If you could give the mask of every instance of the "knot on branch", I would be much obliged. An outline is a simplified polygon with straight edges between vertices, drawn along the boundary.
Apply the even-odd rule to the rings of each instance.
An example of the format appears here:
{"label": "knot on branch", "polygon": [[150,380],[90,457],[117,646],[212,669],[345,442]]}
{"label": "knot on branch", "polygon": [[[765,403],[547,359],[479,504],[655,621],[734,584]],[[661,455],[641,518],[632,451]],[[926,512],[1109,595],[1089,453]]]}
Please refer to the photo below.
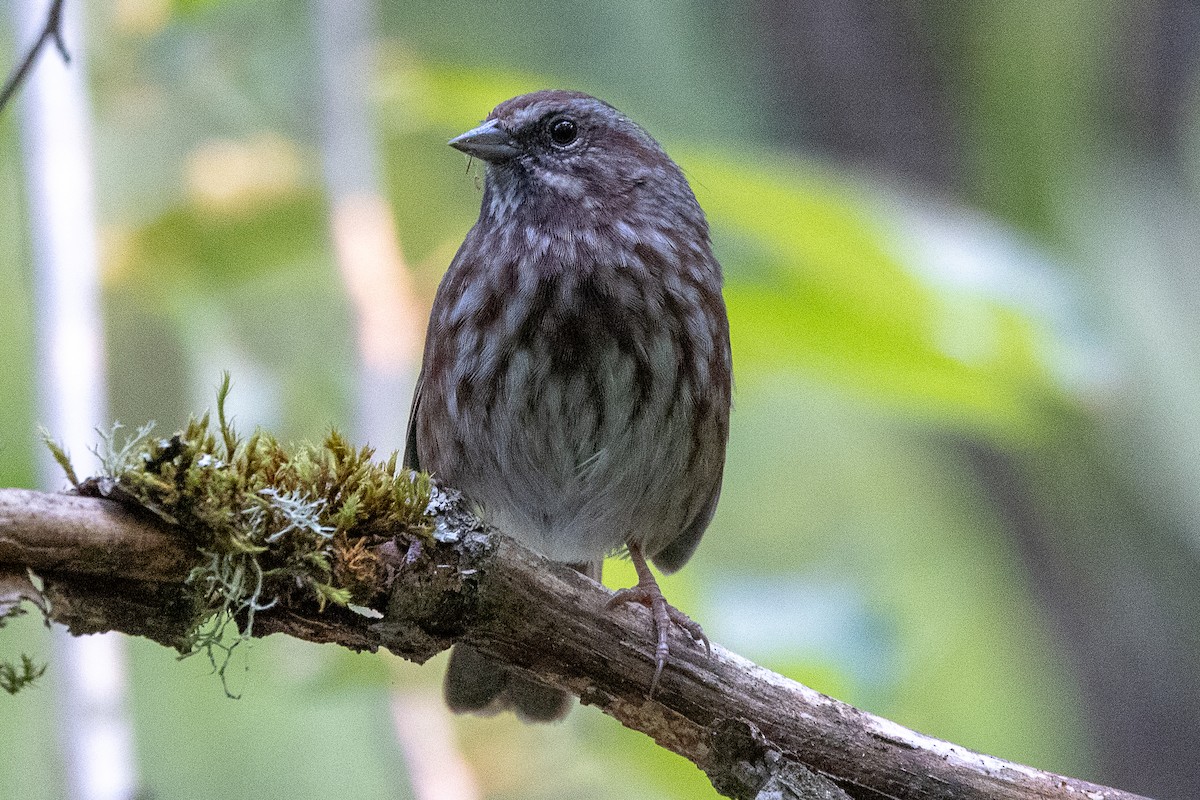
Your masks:
{"label": "knot on branch", "polygon": [[725,796],[750,800],[850,800],[849,796],[831,780],[808,769],[793,756],[788,758],[750,721],[725,719],[718,722],[712,735],[711,762],[703,766],[717,791]]}
{"label": "knot on branch", "polygon": [[[454,543],[414,541],[401,557],[398,548],[385,546],[385,562],[397,571],[410,568],[405,580],[393,582],[383,620],[372,627],[388,642],[388,649],[407,659],[422,663],[453,644],[484,618],[481,585],[496,551],[495,538],[484,530],[467,527],[457,536]],[[446,518],[441,516],[438,525],[446,524]],[[472,520],[471,526],[478,528],[479,522]]]}

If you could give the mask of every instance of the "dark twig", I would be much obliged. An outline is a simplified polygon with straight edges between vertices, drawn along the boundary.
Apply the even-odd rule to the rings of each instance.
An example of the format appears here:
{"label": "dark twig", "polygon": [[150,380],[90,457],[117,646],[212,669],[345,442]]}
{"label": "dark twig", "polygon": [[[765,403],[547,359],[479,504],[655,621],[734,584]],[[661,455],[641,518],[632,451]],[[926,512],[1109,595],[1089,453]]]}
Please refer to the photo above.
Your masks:
{"label": "dark twig", "polygon": [[52,0],[47,15],[46,22],[40,34],[8,79],[0,93],[0,113],[2,113],[13,96],[27,78],[38,55],[48,42],[53,42],[64,62],[69,64],[71,59],[62,35],[62,15],[64,0]]}

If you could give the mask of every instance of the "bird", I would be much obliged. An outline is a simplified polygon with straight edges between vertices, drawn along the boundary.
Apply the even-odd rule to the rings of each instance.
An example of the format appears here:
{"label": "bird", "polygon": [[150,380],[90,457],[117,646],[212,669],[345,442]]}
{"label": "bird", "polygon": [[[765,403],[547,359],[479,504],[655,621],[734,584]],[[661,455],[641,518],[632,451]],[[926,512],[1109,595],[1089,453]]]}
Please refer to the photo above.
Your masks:
{"label": "bird", "polygon": [[[638,584],[615,593],[608,606],[642,604],[651,611],[656,661],[648,692],[653,696],[670,654],[667,635],[674,625],[708,649],[703,628],[666,601],[647,562],[670,574],[690,560],[715,512],[722,485],[732,392],[732,362],[721,266],[713,253],[707,220],[683,172],[646,130],[607,102],[579,92],[551,88],[518,96],[497,105],[480,125],[448,141],[450,146],[485,164],[480,215],[452,260],[435,294],[407,435],[404,463],[460,491],[486,522],[554,561],[567,563],[598,581],[605,556],[627,554],[638,574]],[[453,647],[443,690],[451,711],[489,714],[508,709],[527,722],[560,720],[571,707],[568,693],[523,676],[461,641]]]}

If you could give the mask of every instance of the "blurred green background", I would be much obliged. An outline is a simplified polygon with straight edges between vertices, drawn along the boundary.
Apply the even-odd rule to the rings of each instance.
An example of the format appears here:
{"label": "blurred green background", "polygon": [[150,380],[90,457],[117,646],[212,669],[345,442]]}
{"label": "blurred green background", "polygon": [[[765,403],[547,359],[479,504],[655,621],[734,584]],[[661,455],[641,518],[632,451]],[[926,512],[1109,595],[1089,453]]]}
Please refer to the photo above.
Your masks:
{"label": "blurred green background", "polygon": [[[682,165],[708,214],[727,279],[737,386],[725,490],[716,519],[695,559],[664,588],[718,643],[838,698],[937,737],[1006,758],[1163,798],[1200,797],[1200,337],[1197,211],[1200,9],[1185,0],[947,2],[598,0],[588,3],[416,1],[380,4],[368,19],[371,56],[349,74],[366,95],[380,178],[417,297],[419,330],[439,277],[479,209],[479,174],[443,143],[511,95],[553,85],[601,95],[644,125]],[[120,0],[105,4],[67,3],[68,14],[85,13],[112,417],[134,425],[153,418],[167,431],[210,403],[221,369],[233,371],[238,420],[298,440],[358,426],[354,310],[334,262],[320,128],[330,100],[321,94],[316,43],[325,32],[313,5],[275,0]],[[144,641],[129,641],[131,710],[142,785],[152,797],[425,797],[403,718],[436,728],[441,659],[424,667],[273,638],[252,646],[233,702],[204,666]],[[716,795],[698,770],[587,707],[557,727],[523,727],[510,718],[454,719],[448,740],[486,798],[704,798]],[[0,117],[0,280],[8,289],[0,326],[0,486],[36,484],[30,239],[14,113]],[[41,686],[0,702],[0,797],[58,798],[53,666]],[[50,652],[44,632],[29,618],[0,634],[0,655]],[[3,30],[0,64],[15,62],[19,44]],[[628,565],[609,562],[609,584],[630,582]],[[394,397],[394,417],[403,425],[409,399]]]}

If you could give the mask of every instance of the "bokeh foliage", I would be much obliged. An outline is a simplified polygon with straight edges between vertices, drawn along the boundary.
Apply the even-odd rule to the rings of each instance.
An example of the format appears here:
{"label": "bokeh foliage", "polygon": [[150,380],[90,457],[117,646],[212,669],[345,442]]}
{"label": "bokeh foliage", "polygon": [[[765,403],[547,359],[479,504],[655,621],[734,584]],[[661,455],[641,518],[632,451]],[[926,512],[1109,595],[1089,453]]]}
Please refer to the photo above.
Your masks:
{"label": "bokeh foliage", "polygon": [[[692,565],[664,582],[670,598],[704,622],[713,639],[821,690],[933,735],[1041,767],[1094,778],[1089,734],[1067,658],[993,506],[965,476],[960,438],[1018,454],[1039,468],[1063,508],[1109,485],[1090,473],[1106,439],[1088,420],[1105,387],[1076,377],[1090,368],[1079,338],[1102,350],[1062,264],[1038,252],[1022,274],[1046,296],[1069,296],[1055,316],[1027,296],[947,281],[928,269],[919,253],[963,246],[951,236],[915,242],[901,189],[773,144],[759,107],[767,90],[753,81],[749,24],[730,6],[609,0],[570,9],[543,0],[383,4],[379,60],[369,80],[384,159],[384,183],[409,265],[426,302],[477,210],[479,175],[443,144],[508,96],[549,85],[573,86],[604,96],[647,126],[683,166],[707,212],[726,272],[738,387],[725,492],[718,517]],[[134,25],[122,12],[92,11],[93,75],[112,403],[115,416],[132,425],[153,418],[170,431],[205,404],[220,371],[230,369],[246,397],[235,409],[243,425],[266,425],[284,438],[319,438],[330,425],[349,429],[354,375],[351,313],[338,282],[328,239],[307,6],[275,0],[175,0],[152,23]],[[211,679],[147,642],[132,642],[133,708],[147,785],[175,797],[249,794],[269,780],[282,796],[395,797],[407,783],[387,714],[387,689],[432,692],[439,670],[268,640],[253,647],[241,702],[227,703]],[[1096,158],[1092,97],[1100,32],[1110,19],[1085,2],[1049,3],[985,3],[944,24],[946,37],[964,35],[955,66],[970,122],[971,201],[1061,250],[1071,245],[1070,219],[1062,207],[1089,158]],[[705,797],[713,794],[695,769],[585,708],[558,729],[525,728],[508,719],[459,721],[458,738],[491,797]],[[0,118],[0,219],[0,278],[11,291],[0,326],[0,477],[7,486],[33,483],[32,303],[13,120]],[[0,763],[0,796],[55,797],[49,688],[7,702],[13,730],[45,732],[10,742]],[[4,650],[37,649],[38,633],[27,624]],[[978,250],[1012,245],[1020,236],[1003,230]],[[609,584],[631,582],[628,565],[612,563]]]}

